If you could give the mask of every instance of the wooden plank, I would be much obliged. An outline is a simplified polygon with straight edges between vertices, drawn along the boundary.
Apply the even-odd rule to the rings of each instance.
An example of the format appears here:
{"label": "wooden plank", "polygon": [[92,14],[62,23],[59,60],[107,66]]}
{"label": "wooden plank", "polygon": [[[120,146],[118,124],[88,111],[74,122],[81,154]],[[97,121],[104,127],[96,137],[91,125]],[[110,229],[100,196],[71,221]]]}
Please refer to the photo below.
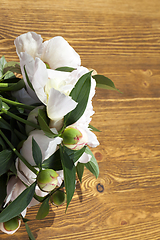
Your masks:
{"label": "wooden plank", "polygon": [[[37,240],[46,239],[79,239],[138,240],[160,240],[160,165],[159,161],[160,151],[160,140],[159,136],[160,126],[160,72],[159,68],[160,40],[160,2],[156,0],[131,1],[99,0],[85,0],[79,1],[75,0],[57,1],[43,0],[33,1],[29,0],[23,1],[14,0],[14,4],[9,0],[1,0],[0,29],[0,54],[5,56],[8,61],[18,60],[13,41],[19,35],[28,31],[34,31],[41,34],[45,41],[60,34],[72,45],[82,58],[82,65],[96,69],[99,74],[104,74],[113,80],[117,88],[121,90],[123,94],[113,91],[97,90],[93,103],[95,112],[91,123],[102,132],[96,134],[101,144],[93,152],[99,163],[100,175],[96,180],[86,169],[82,184],[77,183],[75,195],[65,215],[65,205],[57,209],[51,206],[51,212],[43,221],[34,220],[39,207],[29,208],[27,216],[32,220],[29,225]],[[10,239],[15,240],[28,239],[23,225]],[[0,239],[9,239],[8,235],[0,233]]]}

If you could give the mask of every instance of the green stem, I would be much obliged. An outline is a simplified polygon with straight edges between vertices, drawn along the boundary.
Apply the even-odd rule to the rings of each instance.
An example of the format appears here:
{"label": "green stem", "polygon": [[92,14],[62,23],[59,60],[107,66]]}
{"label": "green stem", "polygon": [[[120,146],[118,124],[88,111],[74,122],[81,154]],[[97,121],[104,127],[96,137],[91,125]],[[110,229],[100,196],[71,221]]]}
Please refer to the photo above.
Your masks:
{"label": "green stem", "polygon": [[11,117],[25,124],[33,127],[39,129],[41,129],[40,126],[30,121],[24,119],[20,117],[19,117],[16,115],[2,108],[1,111]]}
{"label": "green stem", "polygon": [[20,154],[12,144],[1,130],[0,129],[0,133],[3,138],[12,150],[18,157],[19,158],[20,158],[23,163],[34,173],[35,173],[37,176],[38,172],[33,166],[29,164],[25,158]]}
{"label": "green stem", "polygon": [[32,110],[36,107],[35,106],[31,106],[16,102],[2,97],[0,97],[1,100],[11,105],[12,105],[25,109]]}
{"label": "green stem", "polygon": [[0,88],[5,88],[10,87],[16,84],[14,83],[0,83]]}

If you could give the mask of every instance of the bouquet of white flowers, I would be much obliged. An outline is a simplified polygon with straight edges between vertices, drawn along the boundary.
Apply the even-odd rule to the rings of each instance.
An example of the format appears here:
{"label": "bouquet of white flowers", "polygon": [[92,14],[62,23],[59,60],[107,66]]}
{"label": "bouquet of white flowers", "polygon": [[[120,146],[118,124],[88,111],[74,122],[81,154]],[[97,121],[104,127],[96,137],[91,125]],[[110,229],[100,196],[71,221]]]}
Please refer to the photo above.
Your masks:
{"label": "bouquet of white flowers", "polygon": [[36,219],[43,219],[49,212],[49,201],[57,207],[66,202],[66,210],[75,192],[76,176],[81,182],[83,173],[85,167],[94,174],[97,179],[99,171],[97,162],[89,147],[95,147],[99,145],[97,138],[93,131],[99,131],[90,125],[91,117],[94,113],[92,103],[92,99],[95,93],[95,87],[99,87],[107,89],[117,90],[111,80],[104,76],[98,75],[92,70],[90,71],[81,65],[80,57],[64,38],[57,36],[48,41],[43,42],[41,36],[33,32],[28,32],[16,38],[15,42],[16,50],[21,62],[6,62],[4,55],[0,60],[0,188],[1,192],[0,197],[0,230],[8,234],[13,234],[20,226],[22,220],[24,222],[30,239],[35,239],[29,229],[25,216],[28,208],[37,204],[41,203],[37,214]]}

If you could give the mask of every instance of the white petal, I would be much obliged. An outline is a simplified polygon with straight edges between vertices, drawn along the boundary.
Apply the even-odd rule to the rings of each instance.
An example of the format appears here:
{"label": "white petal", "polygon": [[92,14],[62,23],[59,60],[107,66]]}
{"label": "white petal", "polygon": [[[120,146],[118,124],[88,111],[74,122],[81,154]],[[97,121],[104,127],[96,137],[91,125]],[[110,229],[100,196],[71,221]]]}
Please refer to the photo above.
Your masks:
{"label": "white petal", "polygon": [[22,180],[25,184],[29,185],[33,183],[35,181],[36,177],[36,175],[24,164],[21,160],[17,158],[16,161],[15,165],[16,165],[17,174],[18,178]]}
{"label": "white petal", "polygon": [[23,217],[24,218],[27,212],[27,208],[25,208],[21,213],[21,214]]}
{"label": "white petal", "polygon": [[88,129],[87,128],[87,132],[86,130],[88,137],[88,144],[90,147],[94,147],[93,148],[98,146],[99,145],[99,141],[98,141],[96,136],[93,132]]}
{"label": "white petal", "polygon": [[48,75],[46,67],[44,63],[38,58],[36,58],[35,61],[35,71],[33,77],[32,84],[35,91],[37,95],[37,96],[40,100],[42,102],[45,104],[47,103],[47,96],[44,90],[45,88],[45,86],[48,80]]}
{"label": "white petal", "polygon": [[78,103],[71,99],[71,97],[65,95],[57,90],[56,91],[53,87],[50,91],[47,107],[47,112],[50,119],[55,120],[63,118],[66,114],[73,110],[77,105]]}
{"label": "white petal", "polygon": [[5,201],[4,207],[11,201],[12,195],[14,190],[16,186],[17,181],[16,177],[11,177],[9,181],[8,180],[7,189],[7,195]]}
{"label": "white petal", "polygon": [[[49,78],[46,84],[45,88],[45,92],[49,94],[50,89],[53,88],[60,91],[61,92],[63,92],[66,96],[68,92],[69,89],[70,90],[74,87],[72,86],[74,85],[68,84],[67,85],[67,91],[63,88],[66,87],[66,79],[71,77],[69,72],[63,72],[50,69],[47,69],[48,74],[48,78]],[[69,90],[69,94],[70,92]]]}
{"label": "white petal", "polygon": [[16,47],[17,54],[20,55],[20,52],[26,52],[34,58],[38,55],[41,55],[42,49],[42,42],[43,40],[40,35],[39,35],[34,32],[29,32],[24,34],[23,34],[18,37],[15,39],[14,43]]}
{"label": "white petal", "polygon": [[[37,121],[38,113],[39,109],[44,109],[44,105],[40,105],[42,106],[39,106],[33,109],[29,114],[27,120],[33,123],[37,124],[39,122]],[[29,134],[29,133],[35,129],[35,128],[26,124],[25,127],[25,129],[28,136]]]}
{"label": "white petal", "polygon": [[30,55],[25,52],[21,52],[23,53],[20,53],[20,64],[23,77],[27,90],[28,94],[34,99],[38,102],[38,99],[34,91],[32,90],[27,81],[24,69],[24,65],[25,66],[26,72],[28,76],[29,80],[31,83],[32,85],[32,81],[35,70],[35,61]]}
{"label": "white petal", "polygon": [[33,137],[35,141],[36,141],[40,148],[42,152],[42,161],[49,157],[49,153],[51,156],[55,151],[58,143],[59,144],[61,142],[61,138],[57,137],[58,138],[50,138],[46,136],[42,130],[36,130],[32,131],[27,139],[23,144],[22,148],[21,148],[20,152],[25,159],[33,166],[35,165],[35,163],[32,154],[32,137]]}
{"label": "white petal", "polygon": [[8,182],[7,187],[7,197],[5,201],[6,205],[9,201],[14,201],[26,188],[24,184],[20,181],[20,179],[14,176],[12,176]]}
{"label": "white petal", "polygon": [[88,154],[84,152],[80,158],[75,162],[75,167],[79,161],[81,163],[86,163],[90,161],[91,159],[91,155]]}
{"label": "white petal", "polygon": [[[49,193],[40,190],[38,186],[36,185],[35,191],[36,195],[41,196],[39,197],[43,197],[47,195]],[[38,204],[39,204],[39,201],[38,201],[34,198],[33,197],[29,205],[28,206],[29,208]]]}
{"label": "white petal", "polygon": [[76,52],[63,37],[58,36],[56,37],[55,37],[50,40],[43,43],[43,52],[41,58],[43,61],[49,64],[50,68],[54,69],[65,66],[76,68],[76,67],[80,66],[81,62],[80,57]]}
{"label": "white petal", "polygon": [[31,105],[37,103],[39,103],[40,102],[38,98],[36,99],[38,100],[33,99],[28,93],[25,89],[26,88],[23,88],[19,90],[11,93],[18,101],[22,103],[27,105]]}
{"label": "white petal", "polygon": [[61,143],[63,139],[59,137],[58,137],[51,139],[48,145],[48,147],[45,153],[45,159],[49,158],[55,151],[56,153],[57,147],[57,145]]}
{"label": "white petal", "polygon": [[64,120],[65,119],[61,118],[57,120],[50,120],[49,126],[50,128],[54,128],[58,131],[62,128]]}
{"label": "white petal", "polygon": [[55,171],[57,172],[59,176],[57,178],[58,181],[57,186],[60,187],[64,179],[64,175],[63,170],[58,170],[60,171]]}

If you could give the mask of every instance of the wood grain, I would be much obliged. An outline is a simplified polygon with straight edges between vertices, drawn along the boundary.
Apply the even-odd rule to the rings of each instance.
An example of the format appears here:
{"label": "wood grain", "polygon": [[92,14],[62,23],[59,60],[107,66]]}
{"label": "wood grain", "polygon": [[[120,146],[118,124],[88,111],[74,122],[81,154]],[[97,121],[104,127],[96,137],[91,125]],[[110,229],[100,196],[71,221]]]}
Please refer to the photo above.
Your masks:
{"label": "wood grain", "polygon": [[[93,101],[95,113],[91,124],[100,129],[102,133],[96,133],[101,145],[92,150],[98,160],[100,171],[99,179],[95,179],[86,169],[85,171],[82,184],[78,183],[74,197],[65,215],[65,206],[58,208],[51,206],[51,213],[42,221],[35,220],[38,207],[30,208],[27,215],[32,221],[28,223],[37,240],[48,239],[56,239],[63,240],[69,239],[86,240],[90,239],[111,240],[160,240],[160,234],[160,125],[160,2],[156,0],[129,1],[103,0],[88,0],[44,1],[40,0],[34,1],[28,0],[20,1],[1,0],[0,29],[0,56],[5,55],[7,60],[18,60],[15,50],[14,39],[23,32],[34,31],[42,35],[43,39],[47,40],[57,35],[63,36],[80,55],[84,66],[96,69],[99,74],[104,74],[113,80],[115,84],[123,93],[98,89]],[[28,239],[23,225],[10,239],[15,240]],[[8,235],[0,233],[0,239],[9,239]]]}

